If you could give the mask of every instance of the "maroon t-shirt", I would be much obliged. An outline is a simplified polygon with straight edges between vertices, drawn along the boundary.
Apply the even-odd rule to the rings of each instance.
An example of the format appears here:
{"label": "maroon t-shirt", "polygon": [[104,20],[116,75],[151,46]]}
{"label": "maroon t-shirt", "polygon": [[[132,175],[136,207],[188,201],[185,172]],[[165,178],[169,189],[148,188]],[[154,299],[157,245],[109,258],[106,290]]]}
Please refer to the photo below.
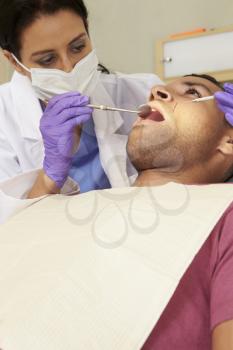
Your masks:
{"label": "maroon t-shirt", "polygon": [[231,205],[220,220],[184,275],[158,322],[142,349],[145,350],[207,350],[211,349],[211,332],[220,323],[233,319],[233,203]]}

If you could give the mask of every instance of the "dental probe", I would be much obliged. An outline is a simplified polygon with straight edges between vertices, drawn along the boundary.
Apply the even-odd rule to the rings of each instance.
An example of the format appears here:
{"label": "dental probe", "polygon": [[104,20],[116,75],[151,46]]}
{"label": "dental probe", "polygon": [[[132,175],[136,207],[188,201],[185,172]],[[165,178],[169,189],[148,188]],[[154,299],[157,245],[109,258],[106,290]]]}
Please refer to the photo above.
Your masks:
{"label": "dental probe", "polygon": [[89,104],[86,106],[94,109],[98,109],[104,111],[115,111],[133,113],[137,114],[141,117],[144,118],[149,115],[152,111],[151,107],[149,105],[145,104],[139,106],[138,109],[139,110],[131,110],[119,108],[106,106],[104,105],[99,105]]}
{"label": "dental probe", "polygon": [[214,96],[206,96],[208,97],[203,97],[192,100],[192,102],[199,102],[211,100],[215,98]]}
{"label": "dental probe", "polygon": [[140,111],[136,110],[130,110],[119,108],[106,106],[104,105],[97,105],[89,104],[86,106],[94,109],[97,109],[105,111],[117,111],[122,112],[137,113]]}

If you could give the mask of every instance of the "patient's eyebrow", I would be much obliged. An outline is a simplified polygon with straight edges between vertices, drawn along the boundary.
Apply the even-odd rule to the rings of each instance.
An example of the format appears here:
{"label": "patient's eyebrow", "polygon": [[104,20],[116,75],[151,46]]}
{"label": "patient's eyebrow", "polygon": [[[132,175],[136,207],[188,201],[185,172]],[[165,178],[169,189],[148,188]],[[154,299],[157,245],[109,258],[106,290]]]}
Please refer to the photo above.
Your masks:
{"label": "patient's eyebrow", "polygon": [[186,81],[182,83],[185,85],[193,87],[191,86],[199,86],[205,89],[209,95],[213,95],[213,93],[206,85],[202,83],[189,81]]}

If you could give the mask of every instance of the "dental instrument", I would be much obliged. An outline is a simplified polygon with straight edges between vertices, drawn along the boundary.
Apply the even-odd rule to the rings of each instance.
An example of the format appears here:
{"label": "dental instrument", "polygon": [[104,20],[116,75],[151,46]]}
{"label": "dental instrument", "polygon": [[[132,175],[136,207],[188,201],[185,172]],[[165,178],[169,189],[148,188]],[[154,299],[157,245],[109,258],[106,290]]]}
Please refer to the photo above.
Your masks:
{"label": "dental instrument", "polygon": [[192,102],[196,103],[203,102],[207,101],[214,100],[215,96],[213,94],[212,96],[208,96],[194,99],[192,100],[181,102],[178,103],[177,101],[173,109],[173,113],[174,112],[178,104],[181,105],[179,104],[194,103]]}
{"label": "dental instrument", "polygon": [[104,111],[115,111],[133,113],[137,114],[142,118],[146,118],[152,111],[151,107],[149,105],[145,104],[139,106],[138,109],[139,110],[132,110],[119,108],[106,106],[104,105],[99,105],[89,104],[86,106],[94,109],[98,109]]}

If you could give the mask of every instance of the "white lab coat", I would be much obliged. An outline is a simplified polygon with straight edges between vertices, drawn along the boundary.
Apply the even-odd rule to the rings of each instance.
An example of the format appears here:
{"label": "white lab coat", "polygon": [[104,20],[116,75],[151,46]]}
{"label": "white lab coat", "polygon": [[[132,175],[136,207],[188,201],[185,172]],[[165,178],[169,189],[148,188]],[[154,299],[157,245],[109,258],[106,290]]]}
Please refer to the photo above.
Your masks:
{"label": "white lab coat", "polygon": [[[34,180],[38,170],[37,169],[42,168],[44,153],[43,141],[39,128],[39,123],[42,113],[41,105],[35,95],[30,83],[29,79],[20,74],[15,72],[10,83],[0,86],[0,188],[1,192],[0,203],[0,222],[1,220],[1,206],[4,200],[4,207],[9,200],[10,207],[13,205],[11,212],[15,210],[12,198],[22,198],[30,188]],[[136,172],[127,160],[126,149],[127,136],[135,119],[135,115],[125,113],[122,115],[117,112],[112,112],[94,111],[93,116],[100,155],[100,159],[104,170],[110,182],[112,187],[120,187],[130,185],[129,177]],[[161,83],[160,79],[156,76],[151,74],[139,74],[129,75],[118,73],[110,75],[99,73],[96,78],[87,89],[85,93],[91,97],[91,103],[123,107],[121,108],[133,109],[147,101],[152,86]],[[26,173],[18,179],[13,177]],[[7,187],[3,184],[7,179]],[[16,202],[18,209],[20,201]],[[6,189],[12,188],[10,192]]]}

